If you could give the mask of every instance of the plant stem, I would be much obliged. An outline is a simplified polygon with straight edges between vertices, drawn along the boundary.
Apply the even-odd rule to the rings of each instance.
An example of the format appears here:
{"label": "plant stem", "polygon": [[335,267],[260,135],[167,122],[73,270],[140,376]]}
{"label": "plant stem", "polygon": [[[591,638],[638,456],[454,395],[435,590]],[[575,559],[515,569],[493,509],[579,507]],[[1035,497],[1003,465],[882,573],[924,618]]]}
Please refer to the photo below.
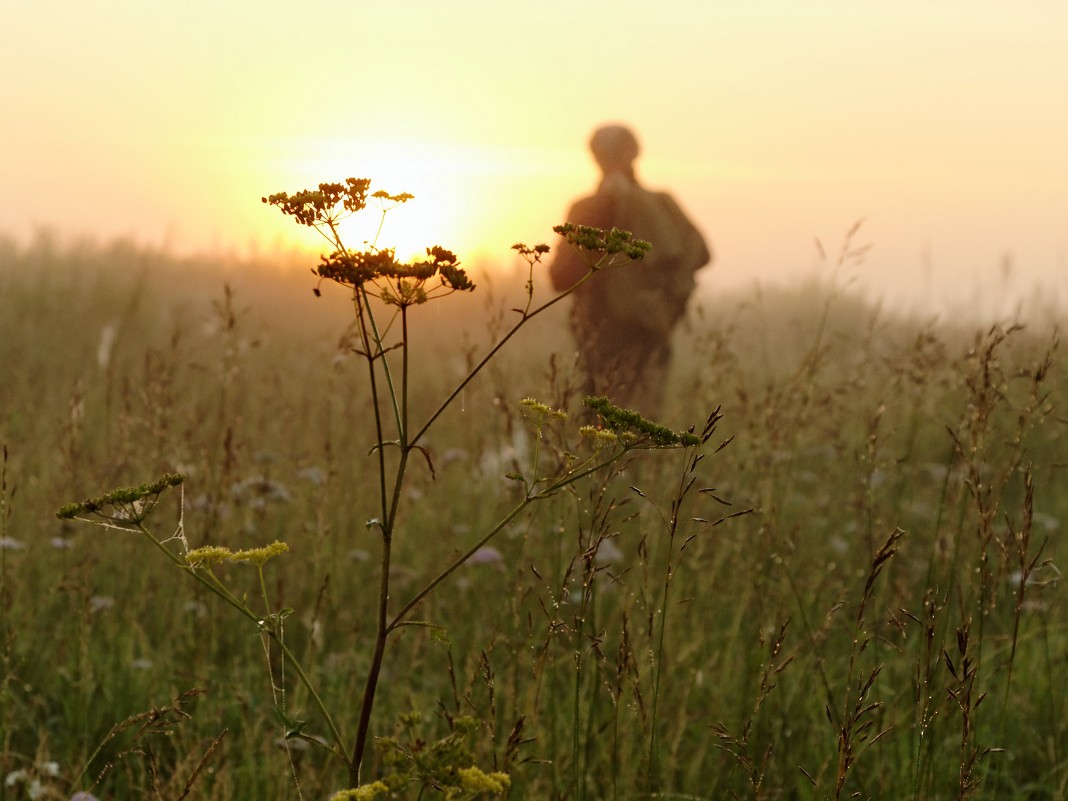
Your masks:
{"label": "plant stem", "polygon": [[[411,445],[407,441],[408,416],[409,340],[406,308],[401,308],[402,335],[401,339],[402,363],[399,398],[388,367],[380,334],[370,309],[364,305],[373,332],[376,348],[376,355],[381,357],[397,426],[400,453],[388,504],[384,462],[384,445],[379,428],[378,447],[382,479],[381,483],[382,515],[381,530],[383,542],[380,575],[375,644],[361,702],[356,738],[349,764],[349,780],[352,787],[358,786],[362,766],[366,753],[373,707],[389,634],[393,627],[388,621],[388,611],[392,544],[397,520],[400,499]],[[368,352],[369,369],[374,375],[374,357]],[[372,394],[377,416],[378,394],[373,390]]]}
{"label": "plant stem", "polygon": [[[149,531],[140,521],[135,528],[145,536],[170,560],[196,581],[258,626],[263,628],[263,620],[224,587],[209,570],[210,580],[172,552]],[[330,751],[343,760],[346,749],[344,739],[326,706],[296,656],[269,626],[266,632],[278,645],[284,657],[296,672],[301,682],[312,698],[317,709],[323,718],[334,742],[334,748]]]}
{"label": "plant stem", "polygon": [[387,631],[391,631],[403,623],[405,617],[438,585],[469,559],[533,502],[549,496],[562,488],[598,471],[619,460],[630,450],[629,446],[605,460],[569,474],[558,480],[539,492],[528,494],[480,539],[439,573],[436,577],[421,589],[394,617],[387,627]]}
{"label": "plant stem", "polygon": [[[351,787],[358,787],[360,780],[360,773],[366,750],[372,710],[385,652],[386,640],[389,631],[386,625],[389,583],[389,570],[384,568],[380,577],[380,587],[378,613],[378,624],[373,655],[362,699],[356,739],[349,765],[349,782]],[[392,540],[391,536],[383,536],[383,565],[388,567]]]}
{"label": "plant stem", "polygon": [[422,426],[411,438],[410,442],[413,446],[424,436],[437,419],[474,378],[496,355],[513,336],[530,320],[542,313],[571,294],[578,287],[590,279],[596,270],[592,267],[588,274],[577,282],[569,289],[543,304],[533,311],[523,311],[519,320],[466,375],[431,415]]}

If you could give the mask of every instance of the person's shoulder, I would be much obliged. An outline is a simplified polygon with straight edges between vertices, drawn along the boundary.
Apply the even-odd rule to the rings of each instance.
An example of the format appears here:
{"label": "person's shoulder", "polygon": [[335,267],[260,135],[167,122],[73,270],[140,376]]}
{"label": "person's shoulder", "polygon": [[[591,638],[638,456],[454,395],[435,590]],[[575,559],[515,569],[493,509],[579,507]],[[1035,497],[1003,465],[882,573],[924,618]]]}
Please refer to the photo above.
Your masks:
{"label": "person's shoulder", "polygon": [[594,208],[602,204],[603,203],[603,199],[597,195],[589,195],[576,200],[572,203],[571,208],[572,211],[580,211],[585,209]]}
{"label": "person's shoulder", "polygon": [[569,210],[567,222],[582,225],[588,225],[600,227],[604,227],[605,218],[610,209],[610,200],[602,195],[594,194],[580,199],[574,202]]}
{"label": "person's shoulder", "polygon": [[675,199],[674,195],[668,191],[664,190],[645,190],[649,196],[666,205],[677,206],[679,205]]}

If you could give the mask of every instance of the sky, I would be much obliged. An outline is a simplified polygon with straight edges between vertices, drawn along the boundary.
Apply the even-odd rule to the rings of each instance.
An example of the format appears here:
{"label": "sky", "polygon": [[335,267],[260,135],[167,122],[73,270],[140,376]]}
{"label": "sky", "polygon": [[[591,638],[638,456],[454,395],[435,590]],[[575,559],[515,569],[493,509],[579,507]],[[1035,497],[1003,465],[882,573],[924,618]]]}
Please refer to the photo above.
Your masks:
{"label": "sky", "polygon": [[[498,0],[334,2],[99,0],[6,0],[0,15],[0,235],[28,242],[41,231],[104,242],[120,238],[177,252],[263,253],[323,245],[259,199],[353,176],[372,178],[374,188],[415,194],[413,202],[389,212],[379,242],[409,252],[436,243],[456,251],[467,263],[509,263],[512,243],[549,241],[572,200],[594,189],[598,174],[585,146],[592,130],[604,122],[627,122],[643,144],[637,175],[647,186],[670,191],[704,231],[717,257],[700,278],[705,292],[830,275],[846,231],[863,218],[853,243],[871,246],[860,265],[845,264],[839,277],[892,304],[943,311],[1003,310],[1023,297],[1068,301],[1068,4],[1061,0],[894,0],[797,0],[503,3]],[[370,218],[346,234],[356,240],[372,237],[379,220]]]}

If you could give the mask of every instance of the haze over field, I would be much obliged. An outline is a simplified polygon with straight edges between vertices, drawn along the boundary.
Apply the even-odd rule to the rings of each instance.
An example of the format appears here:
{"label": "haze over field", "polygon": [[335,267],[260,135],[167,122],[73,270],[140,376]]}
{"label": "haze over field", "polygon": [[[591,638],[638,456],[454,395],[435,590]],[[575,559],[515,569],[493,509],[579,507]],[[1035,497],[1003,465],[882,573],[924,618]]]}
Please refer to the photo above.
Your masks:
{"label": "haze over field", "polygon": [[833,256],[849,226],[865,217],[857,242],[874,246],[857,272],[869,293],[928,308],[1006,310],[1041,283],[1044,300],[1068,299],[1068,5],[1050,0],[1010,5],[999,0],[861,4],[836,1],[735,3],[546,2],[531,6],[478,2],[321,3],[305,7],[275,2],[86,3],[16,1],[5,7],[0,33],[0,233],[26,241],[44,227],[67,237],[127,238],[179,252],[321,245],[259,202],[262,195],[352,176],[372,177],[378,188],[415,193],[416,201],[391,215],[381,242],[409,251],[430,243],[451,247],[467,261],[509,259],[511,243],[546,241],[573,198],[593,188],[597,172],[585,149],[588,134],[601,121],[631,123],[645,146],[638,177],[674,192],[707,233],[717,252],[716,268],[702,277],[707,287],[786,281],[818,270],[817,236]]}

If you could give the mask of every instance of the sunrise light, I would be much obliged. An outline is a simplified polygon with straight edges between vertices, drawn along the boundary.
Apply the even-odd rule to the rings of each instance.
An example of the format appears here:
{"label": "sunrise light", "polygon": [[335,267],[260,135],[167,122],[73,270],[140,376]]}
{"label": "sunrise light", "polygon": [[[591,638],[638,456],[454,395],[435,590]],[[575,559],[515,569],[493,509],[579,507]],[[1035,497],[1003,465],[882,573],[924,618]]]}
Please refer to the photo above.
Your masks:
{"label": "sunrise light", "polygon": [[[1050,280],[1068,271],[1063,221],[1068,210],[1068,122],[1061,99],[1068,95],[1068,6],[1057,2],[847,4],[830,0],[809,3],[717,4],[621,2],[611,8],[553,3],[530,11],[474,0],[453,11],[435,3],[330,4],[312,9],[236,0],[223,6],[196,0],[179,8],[121,2],[106,9],[65,1],[48,8],[17,2],[6,15],[0,42],[4,120],[0,158],[0,233],[24,242],[44,228],[65,236],[131,240],[179,252],[322,246],[259,204],[260,196],[353,177],[369,177],[377,188],[414,194],[414,201],[388,213],[379,243],[410,255],[438,243],[470,258],[506,259],[513,242],[546,240],[573,198],[590,191],[598,178],[585,149],[590,130],[606,121],[632,124],[644,146],[638,169],[648,185],[673,192],[711,239],[718,255],[711,280],[720,287],[758,280],[790,280],[811,270],[815,238],[832,241],[862,216],[874,247],[867,265],[876,292],[918,286],[932,267],[948,294],[980,278],[1010,255],[1023,275]],[[358,245],[374,237],[378,219],[347,223],[345,234]]]}

